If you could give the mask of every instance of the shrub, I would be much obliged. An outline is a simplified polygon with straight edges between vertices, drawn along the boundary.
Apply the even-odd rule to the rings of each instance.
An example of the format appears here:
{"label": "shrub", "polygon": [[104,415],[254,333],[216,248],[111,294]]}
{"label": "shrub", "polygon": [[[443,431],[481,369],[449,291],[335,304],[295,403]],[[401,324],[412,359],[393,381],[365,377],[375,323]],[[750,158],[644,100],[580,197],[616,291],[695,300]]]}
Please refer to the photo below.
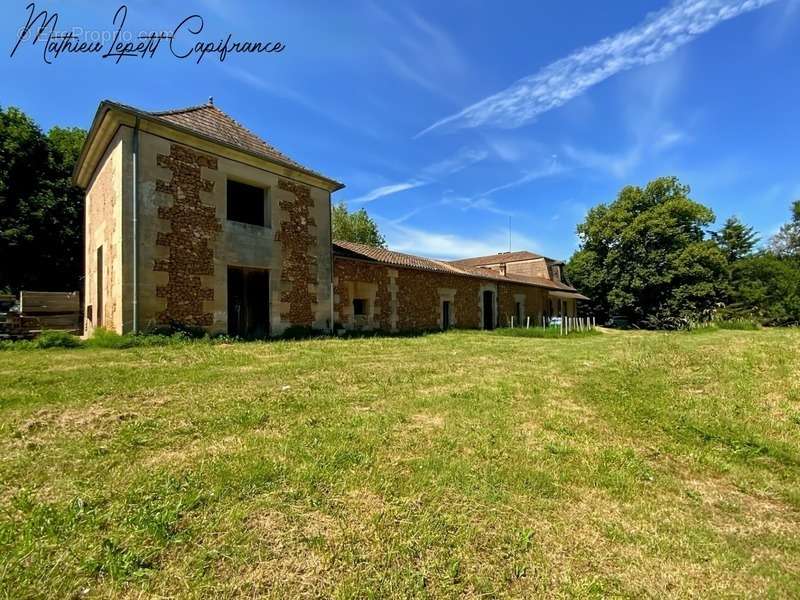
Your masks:
{"label": "shrub", "polygon": [[[147,333],[127,334],[121,335],[115,332],[102,328],[98,328],[93,333],[92,337],[86,340],[86,346],[96,348],[126,349],[136,347],[148,347],[161,346],[192,341],[194,338],[189,334],[185,332],[175,332],[170,335]],[[205,339],[211,340],[207,336]]]}
{"label": "shrub", "polygon": [[33,347],[42,349],[49,348],[74,348],[82,345],[81,339],[67,332],[54,330],[52,331],[43,331],[42,334],[33,340]]}

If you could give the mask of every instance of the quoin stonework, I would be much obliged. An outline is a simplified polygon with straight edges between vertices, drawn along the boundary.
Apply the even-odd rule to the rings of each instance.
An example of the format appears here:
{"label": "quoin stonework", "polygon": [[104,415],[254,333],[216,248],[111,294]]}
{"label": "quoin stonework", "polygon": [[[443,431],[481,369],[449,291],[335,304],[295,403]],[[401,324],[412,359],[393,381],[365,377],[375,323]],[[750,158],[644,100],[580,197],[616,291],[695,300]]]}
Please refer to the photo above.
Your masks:
{"label": "quoin stonework", "polygon": [[99,107],[75,172],[75,183],[86,190],[84,323],[87,334],[99,326],[119,332],[181,326],[246,337],[278,336],[290,328],[401,331],[459,328],[484,328],[541,323],[551,316],[575,316],[577,302],[584,299],[564,278],[561,262],[526,251],[451,261],[441,261],[331,239],[331,195],[344,185],[294,161],[210,103],[178,110],[150,112],[104,100]]}

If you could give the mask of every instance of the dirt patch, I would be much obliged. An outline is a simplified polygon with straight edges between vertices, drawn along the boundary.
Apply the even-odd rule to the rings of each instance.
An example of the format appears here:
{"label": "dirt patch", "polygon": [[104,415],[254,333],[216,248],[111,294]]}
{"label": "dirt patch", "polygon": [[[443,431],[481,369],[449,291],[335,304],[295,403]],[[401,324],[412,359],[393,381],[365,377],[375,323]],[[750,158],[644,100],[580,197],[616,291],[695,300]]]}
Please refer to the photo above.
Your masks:
{"label": "dirt patch", "polygon": [[125,411],[116,411],[100,406],[88,406],[83,408],[66,409],[59,411],[45,410],[39,410],[20,424],[16,431],[18,437],[26,438],[58,432],[79,430],[83,431],[102,428],[138,418],[136,413]]}
{"label": "dirt patch", "polygon": [[409,420],[411,428],[427,430],[440,429],[444,427],[445,421],[442,416],[432,414],[425,412],[427,413],[418,413],[410,416]]}

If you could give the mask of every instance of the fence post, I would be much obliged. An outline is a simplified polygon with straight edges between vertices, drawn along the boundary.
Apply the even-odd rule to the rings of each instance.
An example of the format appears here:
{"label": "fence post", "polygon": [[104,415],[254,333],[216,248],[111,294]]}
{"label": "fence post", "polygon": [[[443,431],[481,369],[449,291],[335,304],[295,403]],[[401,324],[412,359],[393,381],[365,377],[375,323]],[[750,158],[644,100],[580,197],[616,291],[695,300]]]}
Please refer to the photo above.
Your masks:
{"label": "fence post", "polygon": [[514,317],[512,314],[511,319],[511,327],[513,330],[514,326]]}
{"label": "fence post", "polygon": [[530,316],[527,317],[526,325],[526,329],[529,329],[530,327]]}

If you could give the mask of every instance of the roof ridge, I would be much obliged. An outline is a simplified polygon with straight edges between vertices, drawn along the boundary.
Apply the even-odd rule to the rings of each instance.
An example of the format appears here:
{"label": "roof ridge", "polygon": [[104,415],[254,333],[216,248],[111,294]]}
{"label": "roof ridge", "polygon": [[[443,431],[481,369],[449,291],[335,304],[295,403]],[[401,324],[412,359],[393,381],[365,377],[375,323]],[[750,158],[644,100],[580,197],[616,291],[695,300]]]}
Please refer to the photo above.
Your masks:
{"label": "roof ridge", "polygon": [[160,111],[146,111],[150,114],[157,117],[184,114],[205,109],[211,109],[240,129],[244,132],[252,136],[270,150],[286,158],[290,158],[256,133],[238,121],[228,113],[212,102],[209,101],[203,104],[193,105],[181,108],[177,108]]}
{"label": "roof ridge", "polygon": [[[390,264],[407,268],[414,268],[429,271],[442,272],[455,275],[468,276],[491,280],[525,284],[552,290],[578,292],[575,288],[565,283],[552,280],[543,277],[522,275],[511,273],[503,274],[488,267],[478,265],[474,266],[466,265],[462,267],[456,266],[447,262],[421,256],[400,252],[385,248],[343,240],[333,239],[332,244],[346,250],[383,264]],[[410,259],[415,262],[408,263],[397,262],[398,258]]]}
{"label": "roof ridge", "polygon": [[187,107],[163,110],[161,111],[145,111],[154,116],[159,116],[177,114],[181,114],[198,110],[204,108],[209,108],[213,107],[213,104],[206,103],[204,104],[187,106]]}

